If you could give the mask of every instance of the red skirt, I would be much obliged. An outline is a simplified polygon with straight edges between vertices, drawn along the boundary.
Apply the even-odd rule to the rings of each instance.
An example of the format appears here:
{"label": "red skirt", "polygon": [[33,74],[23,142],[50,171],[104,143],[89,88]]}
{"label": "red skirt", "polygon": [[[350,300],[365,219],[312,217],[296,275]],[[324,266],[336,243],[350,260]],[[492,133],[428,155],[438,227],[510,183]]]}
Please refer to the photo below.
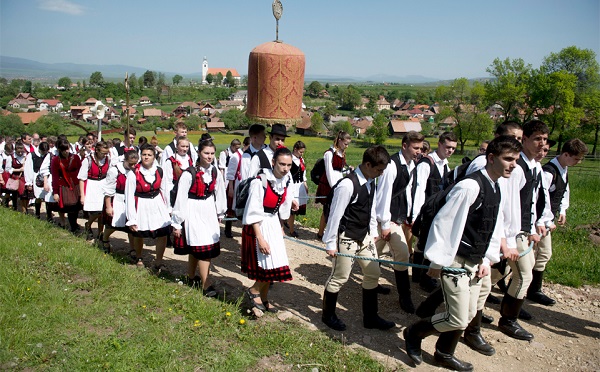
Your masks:
{"label": "red skirt", "polygon": [[195,258],[199,260],[203,260],[210,259],[220,256],[220,242],[218,242],[211,244],[199,246],[191,246],[187,244],[186,239],[185,224],[182,228],[181,233],[179,238],[176,238],[173,234],[172,241],[174,250],[174,254],[181,255],[185,255],[190,254]]}
{"label": "red skirt", "polygon": [[256,239],[252,225],[244,225],[242,231],[241,267],[241,271],[247,274],[249,279],[264,282],[286,281],[293,280],[289,266],[285,266],[273,269],[264,269],[259,266],[256,251]]}
{"label": "red skirt", "polygon": [[[326,174],[323,174],[320,179],[319,185],[318,185],[316,193],[316,196],[328,196],[330,191],[331,191],[331,187],[329,185]],[[327,198],[319,198],[314,201],[318,203],[325,205],[327,201]]]}

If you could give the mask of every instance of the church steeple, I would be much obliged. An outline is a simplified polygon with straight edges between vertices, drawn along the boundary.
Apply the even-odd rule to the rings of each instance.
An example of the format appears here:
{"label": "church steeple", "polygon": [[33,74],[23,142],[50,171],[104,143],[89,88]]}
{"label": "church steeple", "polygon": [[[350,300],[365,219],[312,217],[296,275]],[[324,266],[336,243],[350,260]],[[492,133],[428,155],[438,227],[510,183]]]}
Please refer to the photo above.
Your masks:
{"label": "church steeple", "polygon": [[202,67],[202,84],[207,84],[206,77],[208,73],[208,63],[207,58],[205,55],[203,60]]}

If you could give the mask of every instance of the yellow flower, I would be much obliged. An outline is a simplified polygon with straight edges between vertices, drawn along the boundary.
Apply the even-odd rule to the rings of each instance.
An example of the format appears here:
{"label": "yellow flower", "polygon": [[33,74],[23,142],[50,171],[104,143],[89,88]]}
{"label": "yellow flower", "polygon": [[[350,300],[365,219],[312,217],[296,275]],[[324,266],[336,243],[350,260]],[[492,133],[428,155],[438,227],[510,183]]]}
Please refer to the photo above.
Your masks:
{"label": "yellow flower", "polygon": [[27,291],[30,291],[30,288],[27,288]]}
{"label": "yellow flower", "polygon": [[172,308],[169,308],[168,311],[172,311]]}
{"label": "yellow flower", "polygon": [[41,283],[39,279],[37,282],[37,284],[40,284]]}
{"label": "yellow flower", "polygon": [[145,310],[146,306],[147,305],[142,305],[142,309],[143,307]]}
{"label": "yellow flower", "polygon": [[225,316],[226,315],[228,317],[232,316],[231,315],[231,313],[230,312],[226,312]]}
{"label": "yellow flower", "polygon": [[289,353],[287,352],[286,351],[285,356],[289,356]]}
{"label": "yellow flower", "polygon": [[240,325],[244,325],[246,323],[245,319],[240,319],[239,322]]}

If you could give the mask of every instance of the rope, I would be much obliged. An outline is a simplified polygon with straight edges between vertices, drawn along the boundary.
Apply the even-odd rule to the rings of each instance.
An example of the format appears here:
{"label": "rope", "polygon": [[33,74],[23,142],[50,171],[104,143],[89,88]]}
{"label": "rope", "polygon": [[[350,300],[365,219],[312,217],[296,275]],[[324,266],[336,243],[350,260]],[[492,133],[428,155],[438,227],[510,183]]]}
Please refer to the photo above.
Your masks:
{"label": "rope", "polygon": [[[337,252],[336,255],[338,256],[377,262],[386,264],[395,265],[406,266],[416,268],[425,269],[429,269],[429,266],[418,264],[380,259],[381,258],[361,257],[354,255],[342,253]],[[326,249],[300,240],[292,237],[284,236],[284,238],[294,242],[300,244],[322,251],[326,252]],[[447,267],[443,267],[441,271],[458,274],[467,273],[467,270],[462,268]],[[522,257],[529,253],[533,248],[535,242],[531,242],[527,250],[519,254],[519,257]]]}

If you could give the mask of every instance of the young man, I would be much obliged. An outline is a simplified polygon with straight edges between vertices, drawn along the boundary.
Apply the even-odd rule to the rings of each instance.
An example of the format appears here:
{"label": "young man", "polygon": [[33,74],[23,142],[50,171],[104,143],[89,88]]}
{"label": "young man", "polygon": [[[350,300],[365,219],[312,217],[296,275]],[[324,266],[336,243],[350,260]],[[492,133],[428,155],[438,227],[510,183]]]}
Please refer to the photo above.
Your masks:
{"label": "young man", "polygon": [[229,147],[224,150],[220,152],[219,157],[218,168],[219,168],[225,181],[225,173],[231,157],[236,155],[239,152],[241,156],[240,148],[241,144],[240,140],[236,138],[236,139],[232,140]]}
{"label": "young man", "polygon": [[523,328],[517,322],[527,291],[532,279],[532,270],[535,263],[535,257],[531,251],[521,257],[519,255],[527,251],[531,242],[537,243],[546,232],[545,225],[539,223],[535,204],[540,193],[542,172],[535,159],[540,154],[547,143],[549,130],[546,124],[538,120],[531,120],[523,125],[523,149],[517,162],[518,166],[506,184],[506,192],[508,196],[504,205],[504,215],[506,246],[501,247],[503,256],[508,259],[508,264],[513,272],[512,279],[502,301],[500,311],[501,317],[498,324],[500,331],[513,338],[530,341],[534,336]]}
{"label": "young man", "polygon": [[122,162],[124,158],[125,151],[133,150],[138,151],[138,147],[134,145],[136,136],[136,131],[133,127],[129,127],[129,133],[124,132],[124,140],[120,142],[119,146],[115,146],[110,149],[110,155],[112,159],[116,159],[120,162]]}
{"label": "young man", "polygon": [[[177,139],[181,137],[187,137],[187,128],[184,123],[178,122],[175,126],[175,135],[174,140],[167,145],[164,149],[161,155],[161,162],[160,166],[163,168],[166,161],[168,159],[176,153]],[[192,159],[194,165],[196,163],[198,155],[196,150],[192,144],[190,143],[188,154]]]}
{"label": "young man", "polygon": [[[555,218],[557,224],[563,226],[566,222],[566,211],[569,206],[569,198],[570,194],[567,171],[569,166],[574,166],[580,163],[584,158],[588,151],[588,149],[584,142],[578,139],[572,139],[565,142],[562,148],[561,154],[543,166],[543,177],[542,181],[549,194],[549,200],[544,201],[550,205],[545,205],[551,212],[548,218],[542,221],[547,229],[547,234],[541,238],[535,248],[535,263],[532,273],[532,281],[527,291],[527,299],[534,302],[547,306],[553,305],[557,302],[542,292],[542,285],[545,268],[552,255],[552,246],[551,233],[556,227],[554,220]],[[551,146],[545,146],[543,151],[545,156]]]}
{"label": "young man", "polygon": [[[416,364],[422,364],[421,342],[424,338],[441,331],[433,358],[439,366],[457,371],[472,371],[473,366],[454,357],[454,352],[463,331],[471,319],[475,316],[481,283],[480,279],[488,275],[490,270],[489,263],[499,261],[499,249],[503,225],[498,219],[501,207],[501,192],[497,180],[503,177],[508,178],[517,166],[521,144],[512,137],[501,136],[490,142],[486,152],[487,163],[485,169],[476,172],[455,184],[446,197],[446,202],[440,209],[433,220],[425,245],[425,255],[431,262],[428,272],[430,276],[441,279],[441,285],[446,301],[445,311],[418,322],[405,329],[404,334],[407,353]],[[465,272],[460,273],[445,271],[442,267],[462,268]]]}
{"label": "young man", "polygon": [[[426,199],[432,195],[444,189],[446,185],[447,176],[450,171],[448,163],[448,158],[453,154],[456,149],[457,143],[457,138],[455,134],[451,132],[444,132],[439,136],[438,147],[436,151],[428,155],[421,158],[417,165],[416,172],[416,185],[415,194],[413,202],[413,217],[416,219]],[[423,272],[426,275],[421,275],[421,270],[413,268],[413,282],[419,282],[422,289],[431,292],[436,289],[439,285],[436,280],[429,277]],[[428,265],[428,263],[423,261],[423,247],[418,244],[414,252],[413,261],[416,264],[423,264]]]}
{"label": "young man", "polygon": [[[376,211],[379,224],[380,238],[376,244],[378,256],[380,256],[386,244],[388,243],[392,259],[399,262],[409,262],[408,246],[403,228],[403,224],[412,224],[409,213],[412,202],[412,187],[415,170],[415,162],[421,152],[424,136],[418,132],[410,131],[402,138],[402,149],[397,153],[391,156],[392,161],[388,164],[382,175],[378,178],[377,187]],[[399,296],[400,307],[409,314],[415,313],[415,309],[412,301],[407,266],[393,265],[395,280]]]}
{"label": "young man", "polygon": [[[348,257],[337,256],[337,252],[376,259],[378,257],[374,242],[377,236],[377,229],[375,207],[376,188],[373,180],[381,175],[388,165],[390,157],[386,149],[381,146],[373,146],[364,151],[362,163],[346,177],[337,182],[330,194],[331,201],[327,227],[324,232],[323,241],[326,245],[327,254],[332,257],[332,272],[325,285],[323,304],[322,321],[329,327],[340,332],[346,329],[345,323],[335,315],[338,294],[341,288],[347,281],[350,275],[354,260]],[[366,260],[358,260],[363,273],[363,297],[362,301],[363,317],[363,324],[364,328],[385,330],[396,326],[393,322],[387,321],[379,317],[378,312],[377,290],[380,273],[380,268],[378,262]]]}
{"label": "young man", "polygon": [[[227,196],[228,200],[231,200],[231,206],[228,205],[228,214],[232,215],[231,211],[235,209],[235,196],[239,183],[244,179],[249,177],[249,171],[248,169],[253,156],[264,147],[264,142],[266,138],[264,125],[254,124],[249,127],[249,139],[250,143],[246,150],[230,158],[225,175],[227,182]],[[225,226],[225,235],[228,239],[233,237],[231,230],[232,225],[232,221],[226,221]]]}
{"label": "young man", "polygon": [[264,147],[257,152],[256,157],[253,156],[250,163],[249,176],[255,176],[261,168],[267,168],[271,169],[273,154],[278,147],[284,147],[285,139],[288,137],[285,125],[281,124],[273,124],[270,131],[269,136],[270,141],[268,146]]}

